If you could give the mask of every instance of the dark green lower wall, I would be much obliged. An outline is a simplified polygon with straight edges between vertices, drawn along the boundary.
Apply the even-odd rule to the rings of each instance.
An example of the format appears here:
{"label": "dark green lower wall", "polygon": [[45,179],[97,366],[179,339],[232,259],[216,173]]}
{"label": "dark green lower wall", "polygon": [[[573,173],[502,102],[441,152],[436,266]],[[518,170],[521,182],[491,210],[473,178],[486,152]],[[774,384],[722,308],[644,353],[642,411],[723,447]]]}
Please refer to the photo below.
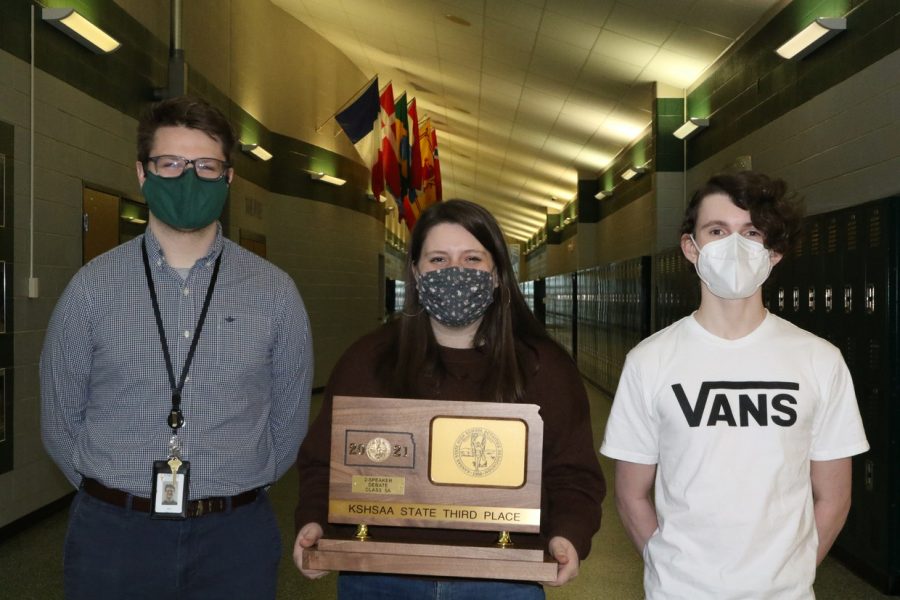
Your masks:
{"label": "dark green lower wall", "polygon": [[14,186],[14,126],[0,121],[0,154],[4,157],[0,165],[3,170],[0,176],[0,219],[3,223],[0,227],[0,260],[2,264],[0,271],[0,308],[2,312],[3,326],[0,330],[0,409],[0,474],[13,468],[14,411],[13,402],[14,345],[13,340],[13,300],[14,204],[13,200]]}

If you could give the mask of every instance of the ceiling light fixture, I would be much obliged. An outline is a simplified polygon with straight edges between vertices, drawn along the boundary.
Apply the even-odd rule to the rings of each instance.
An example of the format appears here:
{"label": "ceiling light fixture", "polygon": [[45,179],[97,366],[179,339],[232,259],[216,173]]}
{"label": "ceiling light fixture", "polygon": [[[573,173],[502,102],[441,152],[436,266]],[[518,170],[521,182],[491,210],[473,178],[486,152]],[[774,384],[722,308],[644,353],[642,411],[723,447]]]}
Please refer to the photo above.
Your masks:
{"label": "ceiling light fixture", "polygon": [[310,172],[312,179],[320,181],[336,186],[341,186],[345,184],[346,180],[340,178],[335,176],[328,175],[322,172]]}
{"label": "ceiling light fixture", "polygon": [[98,54],[106,54],[117,50],[122,44],[95,25],[72,8],[42,8],[42,20],[50,24],[81,44]]}
{"label": "ceiling light fixture", "polygon": [[264,161],[269,161],[274,156],[258,144],[247,144],[241,143],[241,150],[259,160]]}
{"label": "ceiling light fixture", "polygon": [[595,199],[600,200],[602,200],[610,197],[614,194],[612,190],[600,190],[594,195]]}
{"label": "ceiling light fixture", "polygon": [[646,166],[632,166],[625,170],[622,174],[622,178],[625,180],[631,180],[637,178],[641,176],[648,171],[647,170]]}
{"label": "ceiling light fixture", "polygon": [[703,129],[709,126],[709,118],[701,118],[691,117],[681,126],[672,133],[676,138],[684,140],[688,139]]}
{"label": "ceiling light fixture", "polygon": [[818,18],[777,49],[777,54],[786,59],[799,60],[812,52],[829,40],[846,29],[846,18]]}

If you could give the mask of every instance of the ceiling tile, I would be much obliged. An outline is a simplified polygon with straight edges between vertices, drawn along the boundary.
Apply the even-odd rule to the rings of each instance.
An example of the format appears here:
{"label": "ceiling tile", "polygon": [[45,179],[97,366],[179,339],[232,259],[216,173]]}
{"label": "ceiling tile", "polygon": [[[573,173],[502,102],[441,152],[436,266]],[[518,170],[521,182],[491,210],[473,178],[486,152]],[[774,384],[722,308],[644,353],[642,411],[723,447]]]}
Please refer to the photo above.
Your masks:
{"label": "ceiling tile", "polygon": [[551,12],[546,11],[543,16],[538,34],[570,45],[589,50],[593,47],[601,31],[600,27]]}
{"label": "ceiling tile", "polygon": [[729,38],[702,30],[692,26],[682,23],[664,44],[662,47],[673,52],[708,62],[714,61],[722,52],[726,50],[733,40]]}
{"label": "ceiling tile", "polygon": [[671,19],[659,16],[655,13],[639,10],[617,2],[606,23],[605,28],[611,31],[656,45],[661,45],[671,34],[677,26],[677,22]]}

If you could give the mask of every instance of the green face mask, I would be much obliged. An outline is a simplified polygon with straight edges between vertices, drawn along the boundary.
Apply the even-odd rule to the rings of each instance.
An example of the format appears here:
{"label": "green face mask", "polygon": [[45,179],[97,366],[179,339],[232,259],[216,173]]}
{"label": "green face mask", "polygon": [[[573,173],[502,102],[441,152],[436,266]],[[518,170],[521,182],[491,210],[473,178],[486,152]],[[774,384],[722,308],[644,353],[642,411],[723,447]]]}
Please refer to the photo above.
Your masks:
{"label": "green face mask", "polygon": [[177,229],[186,230],[202,229],[212,223],[221,215],[229,190],[227,178],[223,178],[217,181],[203,181],[193,174],[186,171],[181,176],[173,178],[164,178],[145,171],[146,178],[143,185],[142,192],[153,215],[165,223]]}

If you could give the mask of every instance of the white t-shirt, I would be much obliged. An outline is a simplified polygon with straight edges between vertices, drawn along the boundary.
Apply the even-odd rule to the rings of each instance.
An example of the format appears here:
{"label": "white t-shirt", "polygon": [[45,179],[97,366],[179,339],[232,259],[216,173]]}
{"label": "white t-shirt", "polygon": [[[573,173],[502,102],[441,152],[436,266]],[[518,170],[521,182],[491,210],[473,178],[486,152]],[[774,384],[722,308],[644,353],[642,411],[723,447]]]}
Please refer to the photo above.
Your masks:
{"label": "white t-shirt", "polygon": [[600,452],[612,458],[642,464],[656,464],[655,501],[659,526],[644,550],[644,587],[648,599],[689,599],[742,600],[815,598],[812,589],[818,540],[815,527],[809,463],[852,456],[868,450],[850,375],[838,348],[776,316],[768,314],[762,324],[749,335],[734,341],[713,336],[690,315],[648,338],[628,353]]}

